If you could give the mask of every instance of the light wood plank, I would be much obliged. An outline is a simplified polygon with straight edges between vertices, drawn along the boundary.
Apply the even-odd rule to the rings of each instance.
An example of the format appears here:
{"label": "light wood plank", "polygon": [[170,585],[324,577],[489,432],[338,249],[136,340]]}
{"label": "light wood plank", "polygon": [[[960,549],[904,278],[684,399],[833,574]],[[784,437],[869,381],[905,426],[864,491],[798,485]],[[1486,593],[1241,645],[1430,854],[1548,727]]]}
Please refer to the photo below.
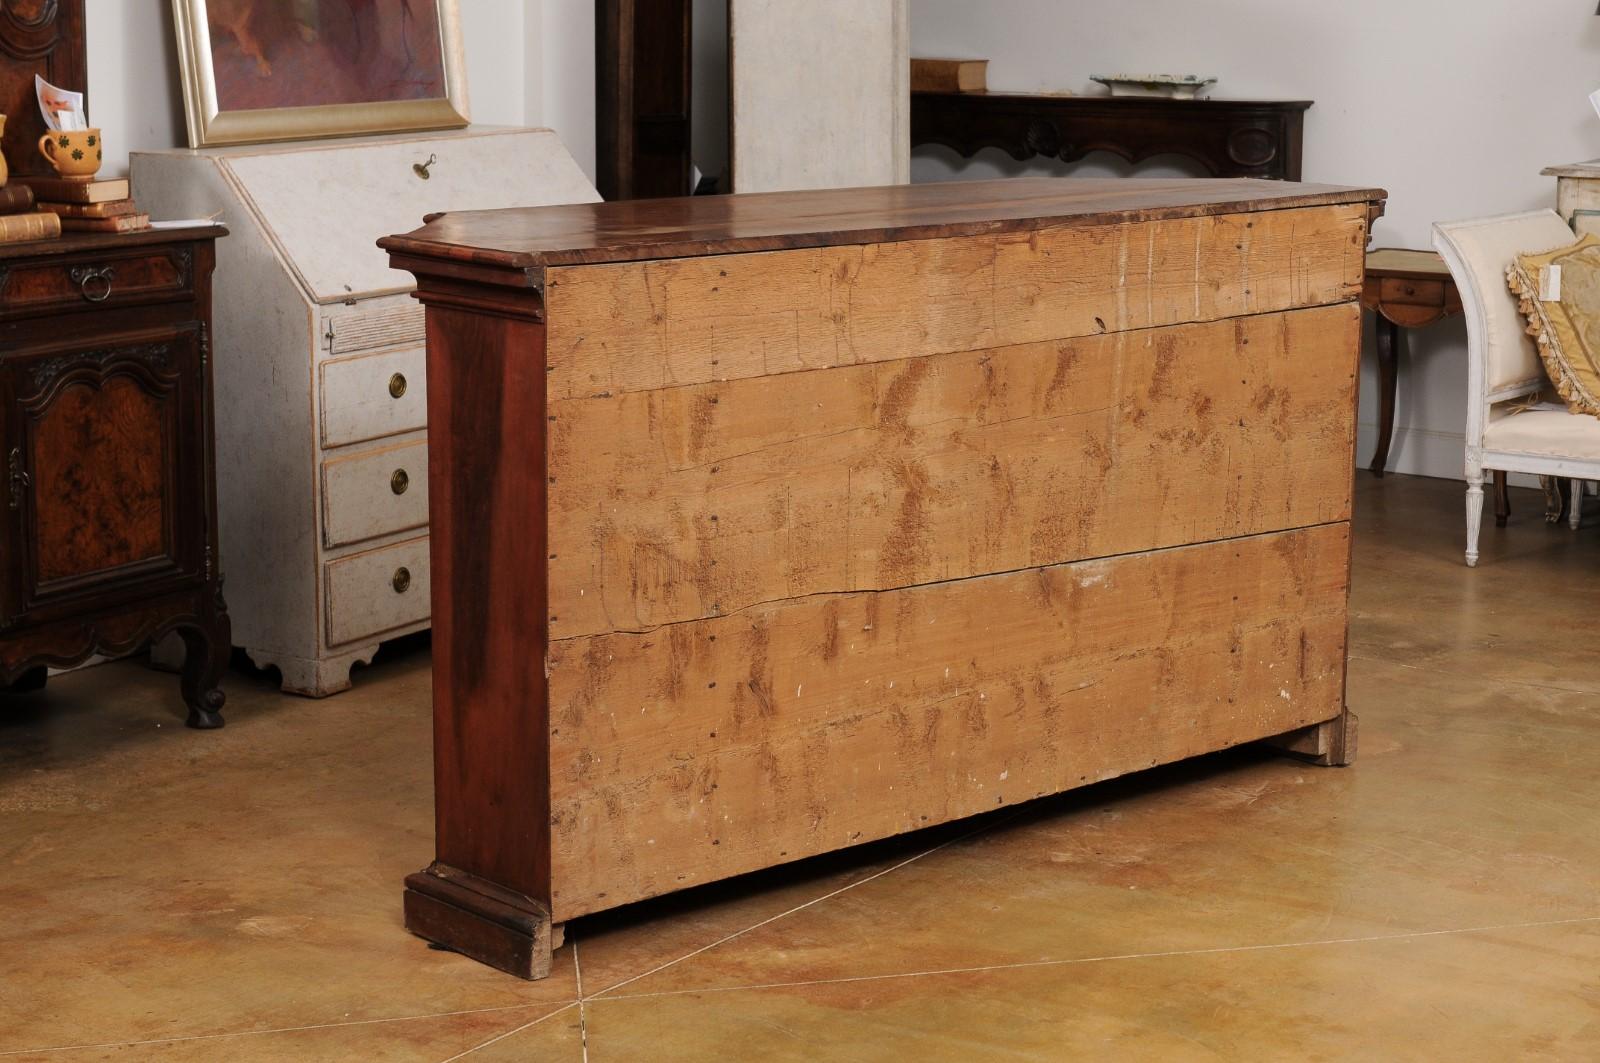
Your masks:
{"label": "light wood plank", "polygon": [[1346,519],[1350,504],[1359,309],[1345,304],[1286,313],[555,403],[550,426],[550,605],[552,638],[568,638],[713,616],[762,602],[823,592],[891,588]]}
{"label": "light wood plank", "polygon": [[1340,302],[1356,298],[1362,281],[1367,207],[1357,204],[876,244],[798,249],[726,256],[555,268],[546,271],[550,399],[593,396],[1063,338]]}
{"label": "light wood plank", "polygon": [[810,597],[640,635],[616,634],[552,644],[550,661],[553,918],[558,921],[652,895],[968,815],[1333,718],[1341,711],[1349,526],[1341,524],[887,592]]}

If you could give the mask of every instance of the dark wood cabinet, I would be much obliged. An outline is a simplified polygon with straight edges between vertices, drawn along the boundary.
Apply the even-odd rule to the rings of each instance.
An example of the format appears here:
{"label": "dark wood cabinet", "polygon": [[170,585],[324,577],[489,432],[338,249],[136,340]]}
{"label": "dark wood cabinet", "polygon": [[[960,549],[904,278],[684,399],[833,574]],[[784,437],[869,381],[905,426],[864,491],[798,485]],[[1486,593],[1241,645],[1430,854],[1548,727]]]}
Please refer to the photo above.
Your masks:
{"label": "dark wood cabinet", "polygon": [[1195,160],[1213,177],[1301,180],[1304,118],[1313,101],[1189,100],[1164,98],[981,92],[914,92],[911,96],[911,145],[940,144],[969,159],[984,148],[999,148],[1021,162],[1039,155],[1073,163],[1094,151],[1108,151],[1134,164],[1167,153]]}
{"label": "dark wood cabinet", "polygon": [[116,236],[77,237],[0,249],[0,446],[5,456],[4,519],[0,526],[0,681],[34,682],[43,666],[70,666],[96,653],[125,654],[168,632],[179,632],[188,650],[180,684],[191,727],[221,727],[219,682],[231,649],[216,530],[211,382],[211,275],[218,227]]}
{"label": "dark wood cabinet", "polygon": [[46,128],[38,105],[34,79],[36,75],[67,90],[86,90],[85,0],[0,0],[0,115],[6,116],[0,143],[13,175],[54,173],[36,147]]}

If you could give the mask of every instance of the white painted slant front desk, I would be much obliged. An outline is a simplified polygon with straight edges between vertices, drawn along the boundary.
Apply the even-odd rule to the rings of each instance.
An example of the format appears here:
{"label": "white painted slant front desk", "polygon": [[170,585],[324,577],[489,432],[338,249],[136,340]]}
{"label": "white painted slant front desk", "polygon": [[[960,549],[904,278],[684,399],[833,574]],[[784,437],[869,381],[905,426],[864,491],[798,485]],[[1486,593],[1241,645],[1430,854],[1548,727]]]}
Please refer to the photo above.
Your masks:
{"label": "white painted slant front desk", "polygon": [[411,275],[390,269],[376,239],[420,225],[425,215],[444,211],[598,201],[598,194],[556,136],[549,130],[483,127],[466,130],[210,149],[136,153],[131,160],[134,196],[157,219],[221,216],[233,235],[219,244],[215,286],[215,378],[220,538],[234,640],[258,666],[278,666],[286,691],[321,697],[348,688],[351,665],[370,660],[381,641],[427,628],[430,614],[424,318]]}

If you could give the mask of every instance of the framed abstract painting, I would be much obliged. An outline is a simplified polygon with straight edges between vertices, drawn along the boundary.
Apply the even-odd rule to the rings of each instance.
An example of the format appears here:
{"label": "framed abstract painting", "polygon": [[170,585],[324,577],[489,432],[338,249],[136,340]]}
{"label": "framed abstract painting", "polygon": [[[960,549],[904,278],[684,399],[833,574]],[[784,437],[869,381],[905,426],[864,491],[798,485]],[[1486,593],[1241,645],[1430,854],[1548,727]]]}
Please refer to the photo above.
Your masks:
{"label": "framed abstract painting", "polygon": [[190,147],[461,127],[468,124],[468,104],[457,0],[173,0]]}

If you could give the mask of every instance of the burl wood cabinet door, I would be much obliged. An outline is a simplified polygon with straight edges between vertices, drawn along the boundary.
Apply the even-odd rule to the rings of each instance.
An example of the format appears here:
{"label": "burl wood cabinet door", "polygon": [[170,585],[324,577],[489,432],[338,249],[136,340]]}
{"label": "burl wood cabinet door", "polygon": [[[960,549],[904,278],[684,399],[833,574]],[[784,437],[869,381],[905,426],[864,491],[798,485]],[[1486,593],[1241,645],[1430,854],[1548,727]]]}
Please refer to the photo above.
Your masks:
{"label": "burl wood cabinet door", "polygon": [[147,595],[197,579],[212,562],[199,519],[186,519],[179,507],[202,507],[206,497],[203,409],[190,390],[203,387],[203,333],[198,326],[125,336],[111,346],[46,349],[5,359],[7,504],[9,508],[8,613],[39,619],[85,595]]}

